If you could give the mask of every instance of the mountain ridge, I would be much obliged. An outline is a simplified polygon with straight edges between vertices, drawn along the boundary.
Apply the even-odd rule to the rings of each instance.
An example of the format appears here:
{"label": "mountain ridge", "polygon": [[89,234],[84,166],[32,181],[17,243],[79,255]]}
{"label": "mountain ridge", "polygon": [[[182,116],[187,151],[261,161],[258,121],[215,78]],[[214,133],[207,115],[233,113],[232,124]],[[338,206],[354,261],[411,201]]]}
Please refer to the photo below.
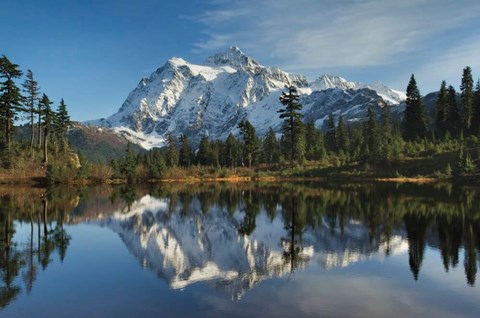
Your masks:
{"label": "mountain ridge", "polygon": [[109,117],[85,122],[85,124],[111,128],[131,141],[147,149],[163,146],[166,133],[185,134],[196,144],[202,136],[208,136],[213,139],[225,139],[229,133],[239,134],[237,126],[241,120],[248,119],[256,128],[259,135],[265,134],[270,127],[279,132],[281,125],[277,112],[281,106],[277,99],[286,86],[293,85],[298,88],[305,118],[314,121],[319,128],[330,113],[342,114],[347,121],[358,121],[365,117],[368,106],[376,108],[378,114],[384,103],[398,107],[405,98],[403,93],[389,88],[379,82],[372,84],[350,82],[343,78],[325,74],[309,84],[305,76],[286,72],[276,67],[265,67],[243,53],[238,47],[232,46],[225,52],[218,53],[206,59],[203,64],[193,64],[179,57],[173,57],[146,78],[141,79],[139,83],[129,94],[119,111]]}

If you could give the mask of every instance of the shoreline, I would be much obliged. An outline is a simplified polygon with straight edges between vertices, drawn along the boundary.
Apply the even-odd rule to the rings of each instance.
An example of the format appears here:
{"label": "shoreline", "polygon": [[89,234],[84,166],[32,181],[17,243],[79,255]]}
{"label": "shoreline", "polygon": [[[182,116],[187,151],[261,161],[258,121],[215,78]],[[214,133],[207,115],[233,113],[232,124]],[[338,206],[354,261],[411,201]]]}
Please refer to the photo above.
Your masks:
{"label": "shoreline", "polygon": [[[235,175],[227,177],[214,177],[210,176],[204,177],[178,178],[167,178],[143,180],[139,180],[132,184],[151,183],[149,184],[162,183],[191,183],[214,182],[239,183],[248,182],[345,182],[360,183],[364,182],[383,183],[447,183],[480,186],[480,181],[478,177],[474,176],[465,176],[453,178],[413,177],[392,177],[388,178],[384,177],[368,176],[346,176],[342,175],[334,176],[307,177],[271,176],[242,176]],[[0,185],[17,185],[40,186],[53,185],[47,181],[46,177],[37,177],[0,177]],[[124,184],[128,184],[127,179],[110,179],[102,181],[94,180],[72,180],[71,182],[53,183],[59,185],[87,185],[106,184],[111,185]]]}

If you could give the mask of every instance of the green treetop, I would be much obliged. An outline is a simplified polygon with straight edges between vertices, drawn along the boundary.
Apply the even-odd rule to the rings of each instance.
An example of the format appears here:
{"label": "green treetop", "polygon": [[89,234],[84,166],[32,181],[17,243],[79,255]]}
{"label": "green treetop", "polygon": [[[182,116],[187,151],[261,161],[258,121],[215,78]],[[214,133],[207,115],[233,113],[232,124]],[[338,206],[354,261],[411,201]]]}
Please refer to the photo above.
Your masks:
{"label": "green treetop", "polygon": [[278,110],[279,117],[285,121],[282,126],[282,130],[285,136],[289,136],[290,155],[292,160],[296,159],[300,159],[301,154],[296,151],[295,144],[303,127],[301,124],[301,120],[303,116],[300,112],[302,105],[298,102],[299,96],[296,88],[292,85],[287,88],[289,92],[283,92],[279,99],[281,103],[285,108]]}
{"label": "green treetop", "polygon": [[14,123],[18,112],[21,108],[23,98],[20,93],[20,90],[15,83],[14,80],[22,76],[22,72],[18,69],[19,65],[12,63],[4,54],[0,59],[0,78],[4,80],[0,84],[0,127],[2,142],[10,155],[12,135],[13,135]]}
{"label": "green treetop", "polygon": [[466,132],[470,131],[473,115],[474,110],[473,106],[474,102],[474,96],[473,83],[472,72],[471,68],[467,66],[463,70],[462,78],[460,88],[461,92],[460,94],[461,98],[462,114],[462,121],[465,133]]}
{"label": "green treetop", "polygon": [[404,113],[404,126],[403,135],[406,140],[414,140],[425,137],[427,134],[427,122],[425,114],[424,107],[418,87],[415,79],[412,73],[407,89],[406,93],[407,97],[406,102],[406,107]]}

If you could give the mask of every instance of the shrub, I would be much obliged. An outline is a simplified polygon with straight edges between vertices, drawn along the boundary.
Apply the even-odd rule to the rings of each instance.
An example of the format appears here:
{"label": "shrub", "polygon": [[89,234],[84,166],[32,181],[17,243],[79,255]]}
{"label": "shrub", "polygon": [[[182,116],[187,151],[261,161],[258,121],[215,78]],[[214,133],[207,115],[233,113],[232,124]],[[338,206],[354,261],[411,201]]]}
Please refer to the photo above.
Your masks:
{"label": "shrub", "polygon": [[447,177],[451,177],[452,175],[452,169],[450,163],[448,163],[445,169],[444,173]]}
{"label": "shrub", "polygon": [[98,164],[95,164],[90,166],[89,173],[89,177],[92,181],[99,182],[104,182],[111,178],[113,175],[113,170],[111,166]]}

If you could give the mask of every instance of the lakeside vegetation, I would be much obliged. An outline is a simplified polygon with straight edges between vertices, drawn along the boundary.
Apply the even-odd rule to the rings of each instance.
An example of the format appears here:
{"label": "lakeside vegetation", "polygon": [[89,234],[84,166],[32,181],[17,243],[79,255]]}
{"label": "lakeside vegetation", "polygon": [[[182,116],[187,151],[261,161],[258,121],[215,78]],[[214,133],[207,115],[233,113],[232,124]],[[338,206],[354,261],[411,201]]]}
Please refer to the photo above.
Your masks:
{"label": "lakeside vegetation", "polygon": [[[433,118],[426,110],[413,74],[408,84],[406,105],[402,121],[393,120],[389,104],[382,104],[382,114],[376,114],[370,106],[366,119],[360,122],[346,122],[340,114],[330,114],[322,130],[313,122],[303,122],[296,87],[288,87],[280,98],[278,114],[284,121],[280,135],[271,128],[265,136],[258,136],[255,128],[247,119],[238,124],[239,136],[231,134],[224,140],[213,140],[204,135],[196,150],[187,135],[167,134],[165,148],[136,153],[130,144],[121,158],[102,163],[88,162],[82,154],[75,153],[68,144],[66,134],[71,124],[65,101],[61,100],[56,111],[51,110],[52,103],[45,93],[40,99],[39,85],[34,79],[32,71],[28,70],[22,92],[17,84],[24,73],[6,57],[0,59],[0,165],[0,183],[33,182],[66,183],[130,183],[150,181],[183,180],[190,181],[210,179],[229,180],[308,178],[388,179],[407,180],[414,177],[418,180],[454,178],[469,182],[479,182],[480,162],[480,80],[474,85],[471,67],[464,68],[459,94],[443,81],[440,86]],[[20,118],[28,119],[30,136],[29,140],[16,140],[14,123]]]}

